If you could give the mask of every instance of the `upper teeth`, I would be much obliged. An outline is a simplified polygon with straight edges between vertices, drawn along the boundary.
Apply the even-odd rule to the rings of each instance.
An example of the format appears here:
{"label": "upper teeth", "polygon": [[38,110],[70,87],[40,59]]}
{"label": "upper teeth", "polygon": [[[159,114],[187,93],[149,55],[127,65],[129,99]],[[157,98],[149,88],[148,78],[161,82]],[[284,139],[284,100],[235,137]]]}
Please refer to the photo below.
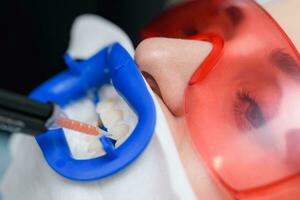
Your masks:
{"label": "upper teeth", "polygon": [[104,100],[98,104],[97,107],[97,113],[99,113],[101,119],[103,124],[107,129],[111,129],[113,126],[117,125],[117,123],[123,119],[123,114],[121,110],[118,110],[112,105],[116,103],[114,100]]}
{"label": "upper teeth", "polygon": [[136,115],[132,111],[125,101],[119,96],[112,86],[104,86],[100,92],[100,97],[103,99],[98,104],[96,109],[99,114],[104,126],[105,126],[110,134],[117,140],[116,147],[123,143],[123,142],[136,125],[137,120]]}

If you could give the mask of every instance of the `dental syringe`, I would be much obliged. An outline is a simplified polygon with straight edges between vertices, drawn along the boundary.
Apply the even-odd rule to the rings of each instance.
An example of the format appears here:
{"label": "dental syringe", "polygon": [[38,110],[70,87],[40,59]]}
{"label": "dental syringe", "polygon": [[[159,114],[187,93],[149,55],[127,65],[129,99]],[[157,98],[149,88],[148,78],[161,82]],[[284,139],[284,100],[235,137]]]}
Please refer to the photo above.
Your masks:
{"label": "dental syringe", "polygon": [[0,90],[0,131],[11,133],[19,132],[35,136],[40,134],[50,129],[61,128],[65,128],[73,130],[87,134],[97,136],[106,135],[106,133],[97,127],[92,125],[75,120],[69,119],[59,106],[52,102],[46,103],[38,102],[21,95],[1,89]]}

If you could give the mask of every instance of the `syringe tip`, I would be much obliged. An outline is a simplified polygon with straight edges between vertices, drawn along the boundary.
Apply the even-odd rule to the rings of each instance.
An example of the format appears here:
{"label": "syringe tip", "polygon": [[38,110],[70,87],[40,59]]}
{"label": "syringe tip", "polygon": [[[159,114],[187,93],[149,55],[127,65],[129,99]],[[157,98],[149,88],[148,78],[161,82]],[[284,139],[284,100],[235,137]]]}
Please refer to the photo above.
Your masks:
{"label": "syringe tip", "polygon": [[97,136],[101,133],[100,132],[98,128],[98,127],[93,126],[89,124],[81,122],[76,120],[73,120],[66,118],[61,117],[57,119],[56,122],[59,127],[73,130],[84,133],[90,135]]}

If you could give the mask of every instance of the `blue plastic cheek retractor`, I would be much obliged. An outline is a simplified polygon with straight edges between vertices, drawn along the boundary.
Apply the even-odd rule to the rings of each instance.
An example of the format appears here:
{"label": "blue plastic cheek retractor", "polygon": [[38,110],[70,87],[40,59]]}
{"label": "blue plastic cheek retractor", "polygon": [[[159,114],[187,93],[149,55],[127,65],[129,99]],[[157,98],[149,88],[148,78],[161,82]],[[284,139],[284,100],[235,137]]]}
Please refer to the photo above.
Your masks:
{"label": "blue plastic cheek retractor", "polygon": [[50,130],[36,137],[38,143],[48,164],[58,173],[63,176],[70,179],[82,181],[87,181],[96,180],[114,174],[123,169],[135,160],[143,151],[149,143],[154,132],[156,117],[154,102],[148,91],[141,74],[132,58],[120,44],[116,43],[98,52],[98,53],[89,59],[81,62],[74,61],[70,56],[66,55],[65,60],[69,69],[51,79],[33,91],[30,97],[43,102],[53,101],[62,106],[68,105],[71,101],[75,101],[87,95],[89,90],[96,90],[111,79],[114,87],[118,92],[136,113],[138,117],[138,122],[135,128],[127,140],[116,149],[111,140],[105,136],[98,138],[107,154],[100,157],[86,160],[77,160],[73,158],[69,149],[62,129]]}

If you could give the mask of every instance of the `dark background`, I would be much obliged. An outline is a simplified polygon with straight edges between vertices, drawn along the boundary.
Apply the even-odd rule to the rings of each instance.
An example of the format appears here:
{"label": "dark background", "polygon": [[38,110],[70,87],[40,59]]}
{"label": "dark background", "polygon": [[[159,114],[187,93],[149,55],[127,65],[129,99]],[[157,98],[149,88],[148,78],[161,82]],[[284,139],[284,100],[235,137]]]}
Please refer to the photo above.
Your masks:
{"label": "dark background", "polygon": [[0,59],[1,63],[0,80],[0,87],[24,94],[28,94],[32,89],[42,82],[63,69],[63,63],[62,56],[68,45],[70,28],[74,19],[79,15],[85,13],[92,13],[100,15],[110,20],[120,26],[131,38],[136,46],[138,42],[138,32],[143,26],[162,11],[164,4],[164,0],[21,0],[17,1],[11,0],[0,0]]}

